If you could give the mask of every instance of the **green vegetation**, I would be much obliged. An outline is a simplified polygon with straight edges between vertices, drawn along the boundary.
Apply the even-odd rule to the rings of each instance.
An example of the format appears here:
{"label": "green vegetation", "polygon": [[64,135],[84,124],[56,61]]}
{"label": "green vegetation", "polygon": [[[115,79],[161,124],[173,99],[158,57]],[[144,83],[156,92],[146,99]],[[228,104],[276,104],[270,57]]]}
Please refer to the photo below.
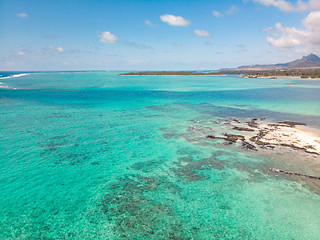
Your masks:
{"label": "green vegetation", "polygon": [[320,78],[320,69],[305,69],[303,70],[276,70],[250,71],[233,71],[235,75],[236,74],[242,74],[246,77],[279,77],[291,76],[305,78]]}
{"label": "green vegetation", "polygon": [[184,75],[182,76],[191,75],[215,75],[217,74],[212,72],[208,73],[193,71],[143,71],[141,72],[132,72],[120,74],[118,75],[125,76],[135,76],[152,75],[166,75],[164,76],[173,75]]}
{"label": "green vegetation", "polygon": [[305,78],[320,78],[320,69],[304,69],[298,70],[259,70],[229,70],[209,72],[189,71],[151,71],[133,72],[118,74],[124,76],[143,76],[147,75],[162,76],[178,75],[183,76],[204,75],[202,76],[211,75],[225,75],[227,74],[242,75],[245,77],[253,78],[262,77],[270,77],[291,76]]}

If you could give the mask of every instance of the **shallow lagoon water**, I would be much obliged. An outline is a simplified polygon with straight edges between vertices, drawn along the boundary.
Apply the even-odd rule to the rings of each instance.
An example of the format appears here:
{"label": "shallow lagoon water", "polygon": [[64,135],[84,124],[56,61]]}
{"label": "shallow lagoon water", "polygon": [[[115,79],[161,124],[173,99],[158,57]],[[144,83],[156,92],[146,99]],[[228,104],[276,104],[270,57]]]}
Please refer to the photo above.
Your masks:
{"label": "shallow lagoon water", "polygon": [[[320,197],[317,192],[318,182],[308,183],[306,179],[271,174],[267,169],[272,166],[280,167],[311,174],[319,174],[320,160],[317,156],[309,163],[297,155],[296,159],[280,160],[281,156],[268,156],[242,150],[238,145],[226,146],[214,142],[197,140],[209,132],[220,131],[214,121],[232,118],[245,118],[264,117],[276,121],[287,120],[304,122],[313,127],[320,128],[320,80],[309,81],[286,78],[276,79],[247,79],[234,76],[170,76],[119,77],[118,73],[100,72],[78,73],[35,73],[25,76],[1,79],[2,84],[10,88],[0,90],[0,137],[0,180],[0,239],[317,239],[320,234]],[[200,131],[189,131],[194,126],[208,127]]]}

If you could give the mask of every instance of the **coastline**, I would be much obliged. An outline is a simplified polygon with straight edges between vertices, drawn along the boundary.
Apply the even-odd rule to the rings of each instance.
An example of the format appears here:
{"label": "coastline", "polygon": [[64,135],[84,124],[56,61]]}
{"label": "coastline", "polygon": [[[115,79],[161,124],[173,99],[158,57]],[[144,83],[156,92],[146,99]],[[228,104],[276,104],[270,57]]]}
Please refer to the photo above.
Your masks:
{"label": "coastline", "polygon": [[212,76],[235,75],[241,75],[242,77],[253,78],[268,78],[289,77],[293,78],[298,77],[301,79],[320,79],[320,70],[308,69],[284,70],[260,70],[262,71],[254,70],[239,70],[235,69],[233,70],[221,70],[209,72],[193,71],[148,71],[134,72],[120,73],[119,76]]}

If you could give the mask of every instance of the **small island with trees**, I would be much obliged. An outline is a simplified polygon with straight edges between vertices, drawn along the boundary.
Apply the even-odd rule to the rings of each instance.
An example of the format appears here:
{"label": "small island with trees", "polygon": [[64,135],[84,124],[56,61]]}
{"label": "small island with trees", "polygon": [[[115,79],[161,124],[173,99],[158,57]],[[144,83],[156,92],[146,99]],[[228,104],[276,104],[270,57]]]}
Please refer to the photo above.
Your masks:
{"label": "small island with trees", "polygon": [[195,76],[226,75],[230,74],[237,75],[241,75],[244,77],[254,78],[265,77],[275,78],[280,77],[289,77],[312,78],[320,78],[320,59],[316,54],[311,54],[302,58],[291,62],[282,64],[262,65],[255,65],[243,66],[233,69],[223,69],[215,71],[144,71],[124,73],[118,75],[125,76],[145,76],[149,75],[154,76]]}

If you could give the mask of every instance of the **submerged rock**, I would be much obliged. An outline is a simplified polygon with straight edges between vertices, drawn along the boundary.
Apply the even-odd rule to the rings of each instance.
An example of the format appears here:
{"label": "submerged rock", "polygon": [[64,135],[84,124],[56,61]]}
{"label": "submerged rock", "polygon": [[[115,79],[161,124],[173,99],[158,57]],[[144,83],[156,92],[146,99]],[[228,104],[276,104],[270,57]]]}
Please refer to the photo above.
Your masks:
{"label": "submerged rock", "polygon": [[257,118],[253,119],[249,122],[247,122],[248,126],[252,127],[253,128],[258,128],[259,125],[254,121],[258,120],[256,119]]}
{"label": "submerged rock", "polygon": [[314,176],[309,175],[300,173],[291,172],[279,169],[273,168],[268,169],[272,172],[281,173],[283,173],[289,175],[301,176],[306,177],[312,179],[320,180],[320,177]]}
{"label": "submerged rock", "polygon": [[306,126],[306,124],[305,123],[301,123],[290,121],[281,121],[283,122],[279,122],[277,123],[284,124],[285,124],[291,127],[295,127],[297,125],[301,125]]}
{"label": "submerged rock", "polygon": [[245,137],[241,135],[237,135],[225,133],[224,134],[225,137],[219,137],[212,135],[208,135],[204,137],[207,139],[220,139],[228,141],[230,143],[234,143],[238,140],[244,141],[245,139]]}
{"label": "submerged rock", "polygon": [[204,137],[207,139],[223,139],[223,140],[226,138],[222,137],[218,137],[213,135],[208,135]]}
{"label": "submerged rock", "polygon": [[239,131],[247,131],[254,132],[255,130],[251,128],[241,127],[236,126],[231,129],[233,129]]}
{"label": "submerged rock", "polygon": [[243,141],[242,143],[242,147],[248,150],[257,150],[255,146],[254,145],[249,143],[250,142]]}
{"label": "submerged rock", "polygon": [[227,137],[223,139],[233,142],[236,142],[238,140],[244,141],[245,139],[245,137],[241,135],[228,134],[227,133],[223,134]]}

